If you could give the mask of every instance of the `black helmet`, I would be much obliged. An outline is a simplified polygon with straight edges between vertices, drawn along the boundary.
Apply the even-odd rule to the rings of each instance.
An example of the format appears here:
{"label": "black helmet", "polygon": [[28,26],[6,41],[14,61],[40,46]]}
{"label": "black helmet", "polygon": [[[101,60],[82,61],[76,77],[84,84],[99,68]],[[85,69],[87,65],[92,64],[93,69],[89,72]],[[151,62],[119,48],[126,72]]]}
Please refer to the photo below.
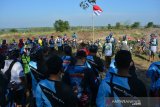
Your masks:
{"label": "black helmet", "polygon": [[17,49],[11,49],[10,51],[9,49],[8,55],[9,59],[17,59],[19,57],[20,53],[21,52]]}
{"label": "black helmet", "polygon": [[71,46],[67,45],[65,46],[64,47],[64,53],[68,55],[71,55],[72,54],[72,50]]}
{"label": "black helmet", "polygon": [[89,47],[89,51],[92,53],[97,53],[98,49],[99,48],[95,45],[92,45]]}
{"label": "black helmet", "polygon": [[30,56],[31,60],[34,61],[39,61],[42,57],[43,59],[43,50],[40,46],[39,48],[31,49]]}

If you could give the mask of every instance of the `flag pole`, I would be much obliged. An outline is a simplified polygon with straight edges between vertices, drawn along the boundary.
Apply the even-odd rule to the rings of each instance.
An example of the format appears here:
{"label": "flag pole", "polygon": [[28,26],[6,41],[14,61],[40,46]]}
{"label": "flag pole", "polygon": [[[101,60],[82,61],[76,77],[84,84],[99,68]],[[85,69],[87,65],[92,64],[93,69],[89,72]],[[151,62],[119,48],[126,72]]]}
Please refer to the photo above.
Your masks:
{"label": "flag pole", "polygon": [[92,32],[93,42],[93,44],[95,40],[94,33],[94,10],[92,10]]}

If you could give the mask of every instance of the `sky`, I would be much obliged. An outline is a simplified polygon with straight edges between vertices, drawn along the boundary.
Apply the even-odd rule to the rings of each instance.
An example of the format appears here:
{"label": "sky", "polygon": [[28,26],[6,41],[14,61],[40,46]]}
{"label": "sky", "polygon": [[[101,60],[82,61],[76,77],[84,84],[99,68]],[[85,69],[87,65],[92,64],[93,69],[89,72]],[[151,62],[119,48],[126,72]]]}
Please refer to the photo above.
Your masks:
{"label": "sky", "polygon": [[[91,26],[92,24],[92,6],[90,6],[87,10],[83,10],[79,5],[82,0],[0,0],[0,28],[16,28],[37,27],[52,27],[54,22],[59,19],[65,20],[69,21],[70,25],[73,26]],[[103,11],[100,16],[94,16],[94,20],[95,26],[106,26],[109,24],[115,24],[116,22],[120,22],[123,24],[131,24],[136,21],[140,22],[142,26],[151,21],[155,23],[156,24],[160,24],[160,0],[97,0],[97,5],[100,6]]]}

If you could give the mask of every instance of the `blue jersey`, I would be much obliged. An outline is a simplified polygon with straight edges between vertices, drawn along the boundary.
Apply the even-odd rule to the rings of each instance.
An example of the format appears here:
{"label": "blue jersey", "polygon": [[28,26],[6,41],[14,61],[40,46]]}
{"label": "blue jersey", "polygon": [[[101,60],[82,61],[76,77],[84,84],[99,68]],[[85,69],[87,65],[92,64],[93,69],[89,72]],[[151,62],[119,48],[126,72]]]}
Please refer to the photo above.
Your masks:
{"label": "blue jersey", "polygon": [[59,81],[55,81],[47,79],[43,80],[41,80],[38,84],[36,90],[36,103],[37,107],[45,107],[43,106],[48,107],[73,107],[73,106],[75,102],[73,95],[71,92],[71,90],[65,85],[61,82]]}
{"label": "blue jersey", "polygon": [[140,80],[130,77],[126,77],[117,75],[117,74],[112,73],[108,76],[101,82],[97,96],[96,102],[97,106],[97,107],[101,107],[114,106],[119,107],[124,106],[120,103],[117,103],[113,105],[112,101],[113,99],[116,100],[120,100],[121,97],[129,97],[133,98],[140,97],[146,97],[147,95],[147,93],[144,85]]}
{"label": "blue jersey", "polygon": [[151,90],[158,89],[159,88],[160,90],[160,61],[152,63],[148,69],[146,74],[147,74],[148,77],[151,78]]}
{"label": "blue jersey", "polygon": [[64,71],[66,71],[68,67],[71,62],[72,58],[71,56],[62,56],[63,64]]}
{"label": "blue jersey", "polygon": [[75,66],[69,66],[66,72],[65,73],[64,78],[65,82],[69,84],[72,88],[74,91],[75,89],[77,93],[76,94],[77,98],[80,98],[82,95],[84,91],[88,93],[90,93],[90,88],[91,82],[90,80],[94,79],[91,74],[92,73],[91,70],[92,69],[90,69],[86,66],[77,65]]}

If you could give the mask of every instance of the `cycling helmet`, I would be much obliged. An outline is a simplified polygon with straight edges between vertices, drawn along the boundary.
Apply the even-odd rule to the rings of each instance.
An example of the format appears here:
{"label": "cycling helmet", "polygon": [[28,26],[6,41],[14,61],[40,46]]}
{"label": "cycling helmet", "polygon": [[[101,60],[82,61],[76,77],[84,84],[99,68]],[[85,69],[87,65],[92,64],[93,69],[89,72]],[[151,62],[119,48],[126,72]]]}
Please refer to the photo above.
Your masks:
{"label": "cycling helmet", "polygon": [[33,61],[37,61],[41,59],[42,57],[43,59],[43,50],[40,46],[39,48],[33,49],[31,49],[30,56],[31,60]]}
{"label": "cycling helmet", "polygon": [[98,49],[99,48],[95,45],[92,45],[89,47],[89,51],[92,53],[97,53]]}
{"label": "cycling helmet", "polygon": [[10,59],[15,59],[19,58],[20,54],[20,51],[17,49],[10,49],[8,53],[9,60]]}

